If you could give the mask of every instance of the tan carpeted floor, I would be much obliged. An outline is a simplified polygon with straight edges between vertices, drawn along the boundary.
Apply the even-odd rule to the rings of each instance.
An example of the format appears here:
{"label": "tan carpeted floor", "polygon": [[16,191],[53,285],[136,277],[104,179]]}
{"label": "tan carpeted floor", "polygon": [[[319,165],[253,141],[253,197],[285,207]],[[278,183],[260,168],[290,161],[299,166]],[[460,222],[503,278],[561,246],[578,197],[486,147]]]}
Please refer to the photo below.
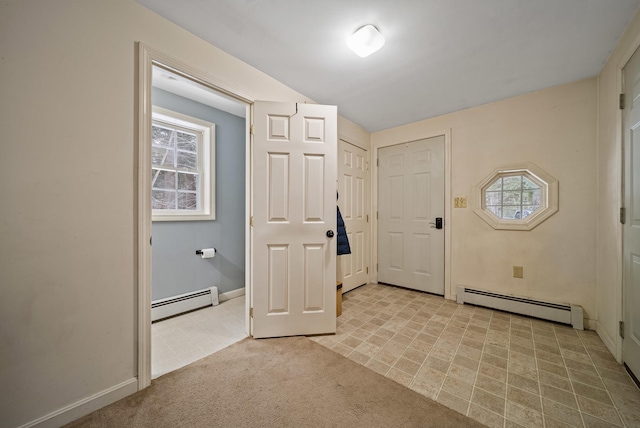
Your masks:
{"label": "tan carpeted floor", "polygon": [[216,353],[153,381],[150,387],[71,423],[67,427],[345,427],[483,427],[479,423],[427,398],[303,337],[255,340],[248,338]]}

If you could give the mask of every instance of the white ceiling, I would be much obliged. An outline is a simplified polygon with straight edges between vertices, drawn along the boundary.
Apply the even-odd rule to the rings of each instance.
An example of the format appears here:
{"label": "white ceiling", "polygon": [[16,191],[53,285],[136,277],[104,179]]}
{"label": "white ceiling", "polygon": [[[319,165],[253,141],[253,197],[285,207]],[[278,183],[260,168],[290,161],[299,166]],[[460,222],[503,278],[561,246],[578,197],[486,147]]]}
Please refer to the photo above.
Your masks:
{"label": "white ceiling", "polygon": [[[340,114],[372,132],[597,75],[600,71],[634,13],[640,4],[639,0],[234,0],[135,0],[223,50],[253,66],[319,103],[337,105]],[[374,24],[386,38],[386,45],[368,58],[359,58],[346,47],[346,37],[364,24]]]}

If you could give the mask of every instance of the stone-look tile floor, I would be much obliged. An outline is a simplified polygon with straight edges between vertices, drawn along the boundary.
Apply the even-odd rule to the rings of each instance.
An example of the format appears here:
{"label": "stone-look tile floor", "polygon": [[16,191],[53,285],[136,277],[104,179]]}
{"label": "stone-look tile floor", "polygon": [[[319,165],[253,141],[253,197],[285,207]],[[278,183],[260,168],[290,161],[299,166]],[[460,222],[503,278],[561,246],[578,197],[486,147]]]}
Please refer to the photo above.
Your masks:
{"label": "stone-look tile floor", "polygon": [[563,325],[468,305],[461,305],[437,296],[384,285],[368,284],[343,295],[343,313],[338,319],[338,327],[336,336],[318,336],[311,339],[342,355],[490,427],[640,427],[640,392],[622,366],[617,363],[594,331],[579,331]]}
{"label": "stone-look tile floor", "polygon": [[152,378],[156,378],[218,351],[246,337],[245,326],[245,296],[222,302],[218,305],[205,308],[156,322],[152,324]]}

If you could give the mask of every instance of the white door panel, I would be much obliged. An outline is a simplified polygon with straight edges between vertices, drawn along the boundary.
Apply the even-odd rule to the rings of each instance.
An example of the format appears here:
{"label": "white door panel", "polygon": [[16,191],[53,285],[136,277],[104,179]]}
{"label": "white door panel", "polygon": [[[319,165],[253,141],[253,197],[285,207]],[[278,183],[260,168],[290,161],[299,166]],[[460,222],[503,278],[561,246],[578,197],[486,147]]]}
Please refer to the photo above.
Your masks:
{"label": "white door panel", "polygon": [[628,101],[623,115],[625,133],[624,137],[625,191],[626,222],[623,228],[624,258],[624,327],[623,350],[623,361],[636,377],[640,379],[640,53],[636,52],[624,68],[625,96]]}
{"label": "white door panel", "polygon": [[338,144],[339,158],[338,172],[339,178],[338,182],[339,194],[338,203],[345,225],[351,249],[351,255],[342,255],[338,257],[342,273],[343,293],[347,292],[359,286],[367,283],[369,279],[368,269],[369,249],[368,196],[369,182],[368,178],[367,155],[366,151],[341,139]]}
{"label": "white door panel", "polygon": [[409,288],[444,295],[444,230],[434,228],[435,217],[444,218],[444,136],[382,148],[379,152],[378,249],[378,281]]}
{"label": "white door panel", "polygon": [[312,334],[336,333],[335,277],[336,273],[336,238],[327,236],[327,230],[336,231],[336,195],[337,111],[334,106],[263,102],[255,102],[254,115],[252,195],[253,224],[252,233],[253,285],[253,310],[252,333],[255,338]]}

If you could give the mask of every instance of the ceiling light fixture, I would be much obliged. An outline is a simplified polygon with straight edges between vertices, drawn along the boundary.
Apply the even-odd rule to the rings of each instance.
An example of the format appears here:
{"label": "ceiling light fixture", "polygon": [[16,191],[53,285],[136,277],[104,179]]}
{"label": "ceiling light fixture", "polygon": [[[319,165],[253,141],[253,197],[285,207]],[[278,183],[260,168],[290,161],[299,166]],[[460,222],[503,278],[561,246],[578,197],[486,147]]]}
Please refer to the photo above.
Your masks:
{"label": "ceiling light fixture", "polygon": [[347,44],[355,53],[361,57],[366,57],[379,50],[384,45],[385,41],[384,37],[380,33],[375,26],[369,24],[360,28],[347,39]]}

